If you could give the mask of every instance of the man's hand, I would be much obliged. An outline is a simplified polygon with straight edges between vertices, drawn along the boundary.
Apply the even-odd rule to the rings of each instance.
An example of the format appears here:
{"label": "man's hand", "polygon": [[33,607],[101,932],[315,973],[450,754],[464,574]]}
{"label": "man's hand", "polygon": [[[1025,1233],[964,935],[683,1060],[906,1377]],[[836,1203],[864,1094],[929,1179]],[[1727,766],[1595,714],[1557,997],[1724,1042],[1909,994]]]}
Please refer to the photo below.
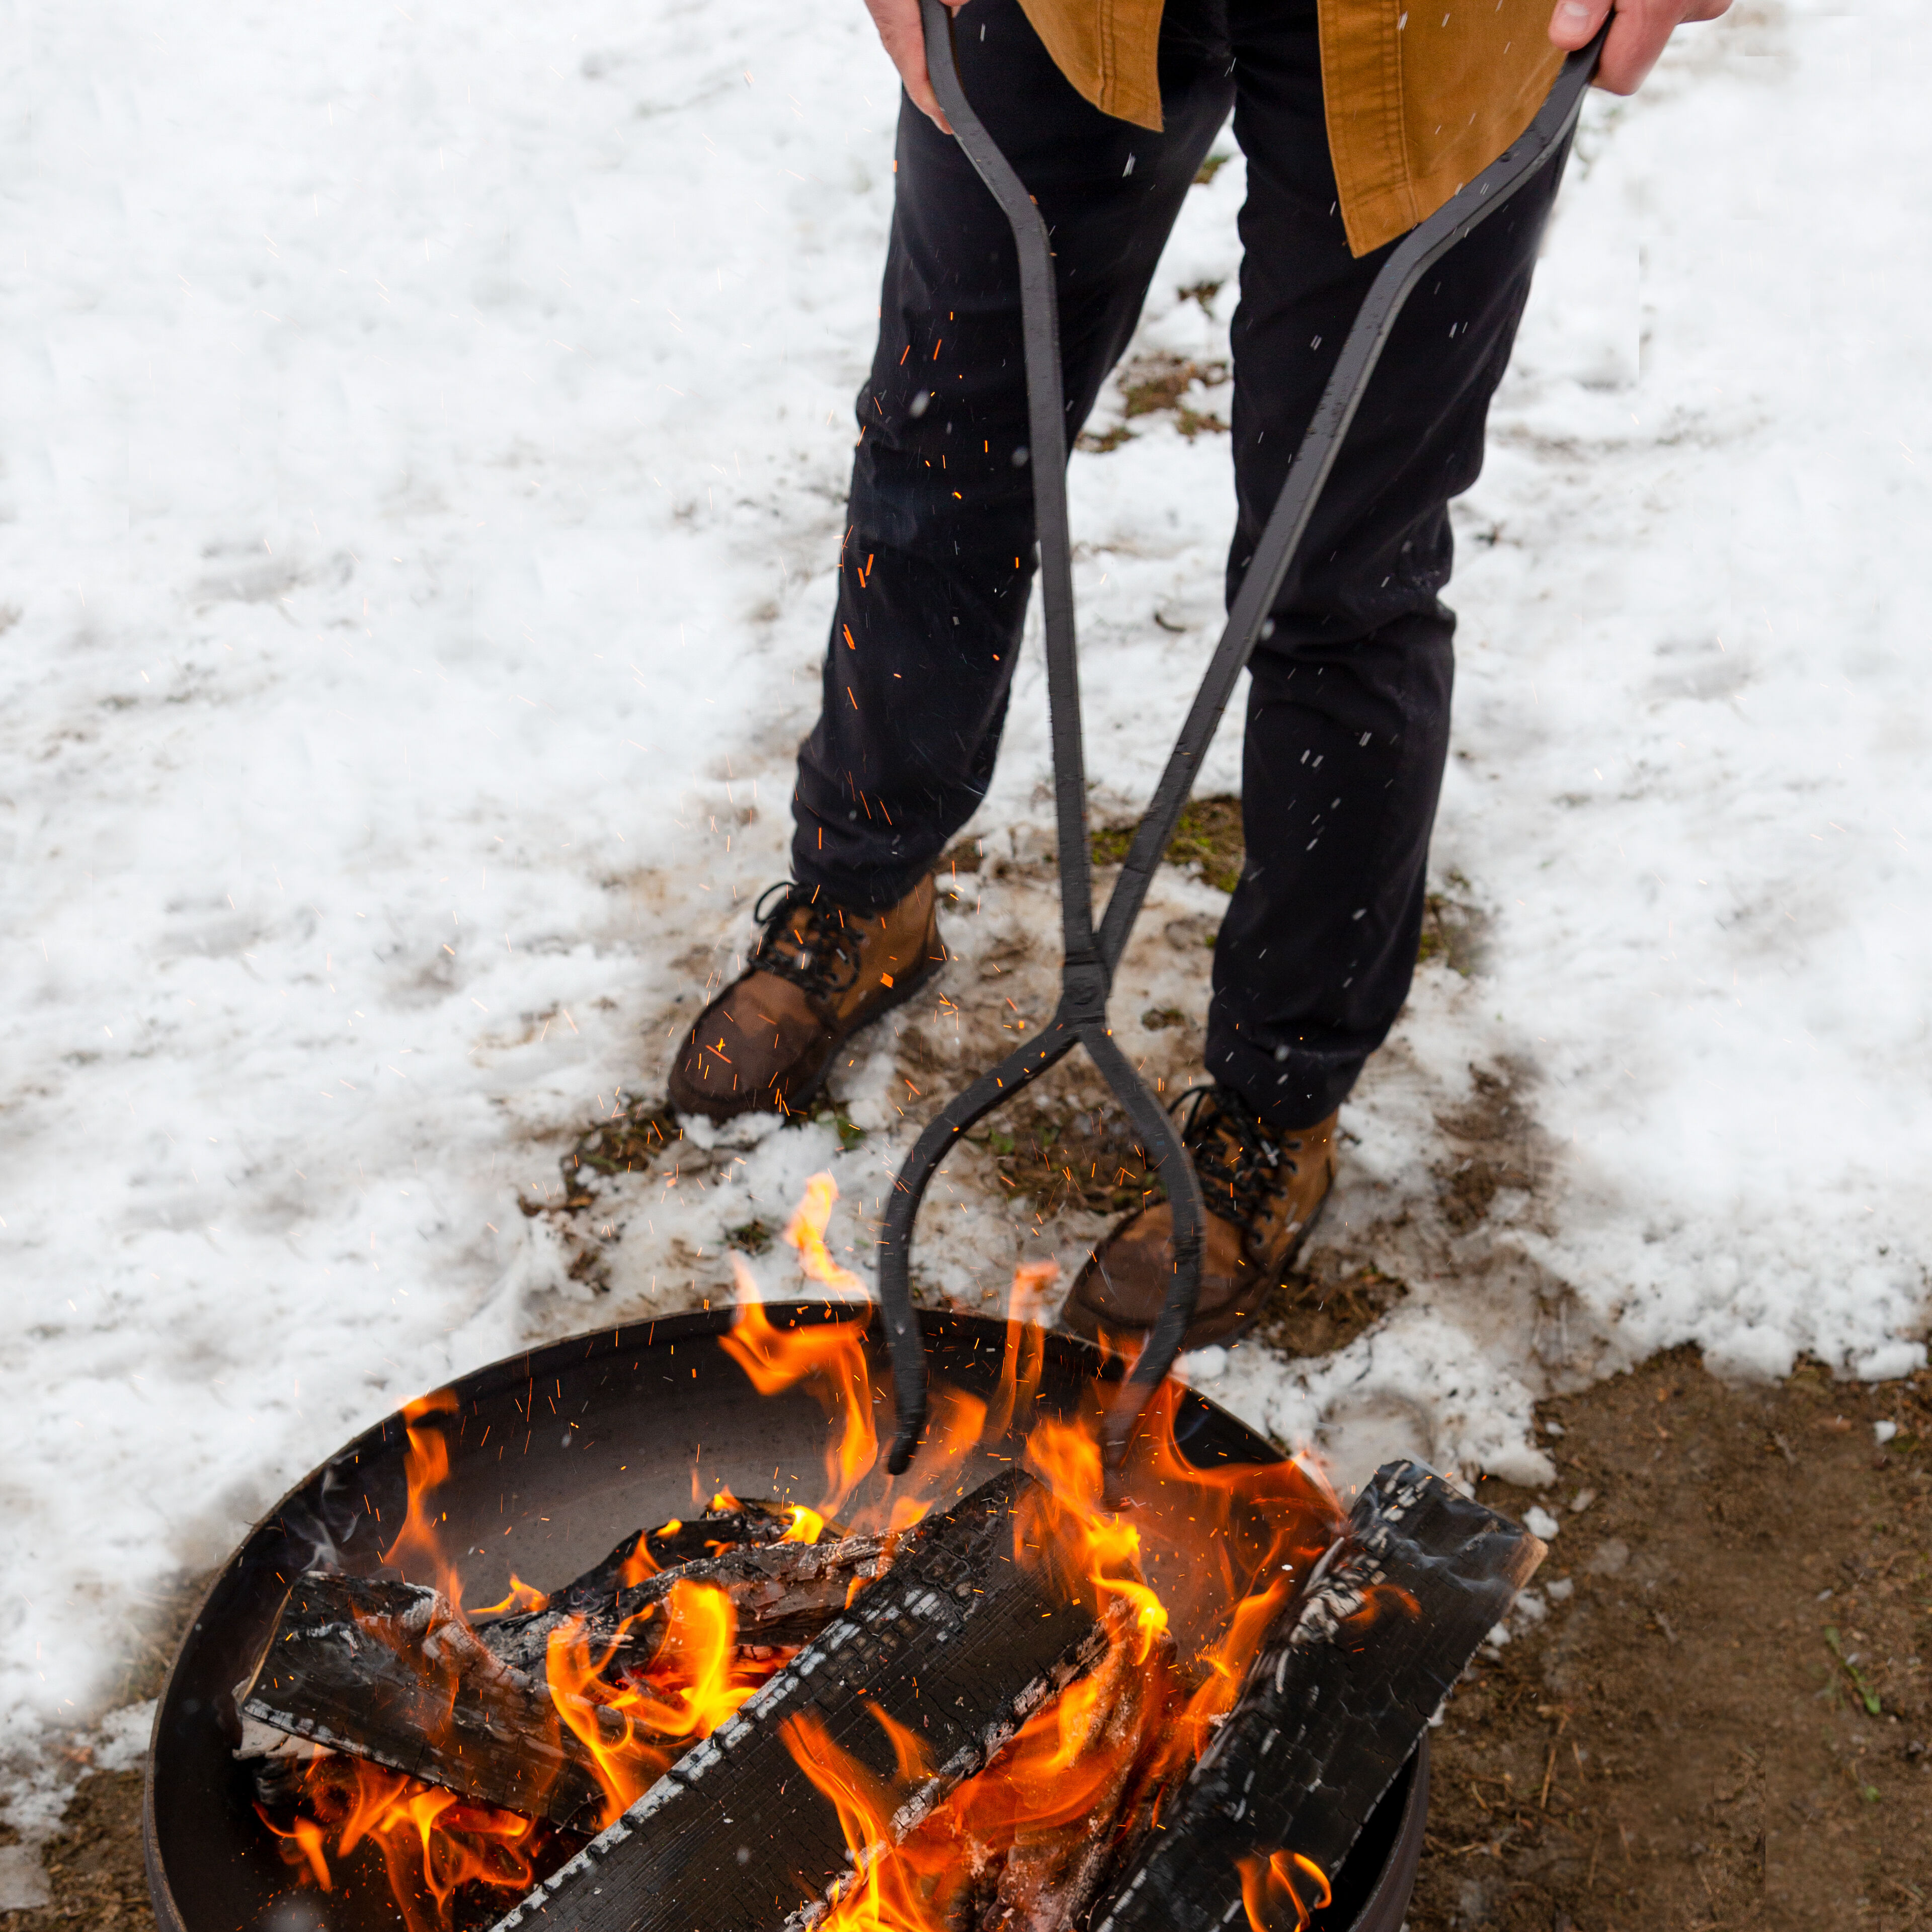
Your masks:
{"label": "man's hand", "polygon": [[[924,46],[920,0],[865,0],[884,46],[898,71],[909,98],[944,132],[950,134],[952,131],[934,92],[928,70]],[[946,0],[956,14],[966,0]]]}
{"label": "man's hand", "polygon": [[[1684,22],[1712,20],[1727,11],[1732,0],[1613,0],[1616,16],[1604,48],[1594,84],[1616,94],[1630,94],[1639,89],[1676,27]],[[1558,0],[1550,28],[1550,38],[1557,47],[1570,52],[1588,45],[1612,10],[1612,0]],[[869,0],[876,17],[885,9]]]}

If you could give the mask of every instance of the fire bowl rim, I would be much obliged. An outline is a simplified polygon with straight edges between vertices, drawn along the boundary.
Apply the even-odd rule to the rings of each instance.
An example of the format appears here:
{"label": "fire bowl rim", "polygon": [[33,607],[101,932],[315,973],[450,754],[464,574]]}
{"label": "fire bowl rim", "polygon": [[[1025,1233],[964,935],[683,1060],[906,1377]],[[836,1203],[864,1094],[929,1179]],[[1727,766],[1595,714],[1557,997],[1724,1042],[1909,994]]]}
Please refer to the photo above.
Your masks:
{"label": "fire bowl rim", "polygon": [[[186,1666],[201,1642],[212,1605],[279,1521],[337,1465],[404,1441],[406,1418],[398,1408],[358,1434],[306,1473],[256,1520],[214,1571],[176,1648],[160,1694],[143,1764],[142,1829],[143,1860],[151,1898],[162,1932],[196,1932],[177,1904],[161,1847],[155,1800],[168,1717]],[[470,1402],[567,1366],[574,1368],[604,1350],[615,1354],[643,1329],[645,1348],[722,1336],[730,1330],[736,1304],[725,1303],[682,1314],[580,1331],[496,1360],[439,1384]],[[1405,1918],[1423,1847],[1430,1778],[1430,1742],[1426,1731],[1378,1808],[1401,1800],[1381,1867],[1352,1920],[1328,1932],[1397,1932]],[[1196,1415],[1245,1453],[1223,1460],[1264,1462],[1284,1460],[1274,1444],[1202,1391],[1184,1382],[1182,1401],[1197,1405]],[[798,1299],[764,1304],[767,1318],[784,1327],[814,1326],[854,1320],[865,1310],[868,1323],[877,1305],[854,1300]],[[917,1317],[928,1358],[949,1335],[976,1334],[984,1341],[1004,1340],[1005,1319],[964,1312],[920,1310]],[[1048,1348],[1076,1360],[1094,1380],[1114,1381],[1123,1369],[1092,1343],[1059,1330],[1045,1330]]]}

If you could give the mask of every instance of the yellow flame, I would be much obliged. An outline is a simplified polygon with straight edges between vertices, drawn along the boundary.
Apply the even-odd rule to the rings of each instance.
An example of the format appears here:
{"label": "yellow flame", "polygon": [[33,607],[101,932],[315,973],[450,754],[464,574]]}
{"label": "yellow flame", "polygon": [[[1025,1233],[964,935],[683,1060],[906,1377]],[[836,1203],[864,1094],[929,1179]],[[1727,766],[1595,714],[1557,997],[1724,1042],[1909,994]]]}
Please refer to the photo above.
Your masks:
{"label": "yellow flame", "polygon": [[824,1238],[831,1212],[838,1198],[838,1188],[830,1173],[822,1172],[809,1178],[800,1205],[783,1231],[782,1238],[796,1250],[801,1270],[810,1279],[843,1294],[864,1294],[864,1286],[860,1277],[833,1260]]}
{"label": "yellow flame", "polygon": [[669,1765],[674,1747],[687,1739],[707,1736],[757,1691],[765,1672],[738,1660],[736,1608],[728,1593],[715,1586],[674,1582],[662,1606],[667,1628],[644,1679],[611,1683],[605,1676],[624,1632],[660,1612],[656,1604],[628,1621],[601,1652],[593,1650],[581,1618],[568,1618],[549,1636],[545,1667],[554,1709],[584,1746],[605,1798],[599,1827],[612,1823]]}
{"label": "yellow flame", "polygon": [[796,1504],[788,1506],[788,1526],[780,1541],[814,1545],[821,1540],[826,1526],[824,1515],[805,1506]]}

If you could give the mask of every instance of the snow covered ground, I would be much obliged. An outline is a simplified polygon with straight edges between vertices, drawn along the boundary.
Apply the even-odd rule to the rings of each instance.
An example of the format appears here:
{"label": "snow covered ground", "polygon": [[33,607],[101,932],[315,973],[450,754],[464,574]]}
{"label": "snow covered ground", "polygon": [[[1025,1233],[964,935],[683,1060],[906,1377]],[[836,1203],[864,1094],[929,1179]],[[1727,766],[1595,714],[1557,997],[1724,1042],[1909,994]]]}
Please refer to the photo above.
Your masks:
{"label": "snow covered ground", "polygon": [[[401,1399],[527,1340],[728,1292],[725,1230],[783,1214],[817,1168],[839,1178],[834,1246],[864,1276],[867,1220],[917,1112],[1047,986],[1044,695],[1030,664],[983,831],[998,866],[962,879],[950,997],[868,1042],[838,1089],[863,1136],[752,1130],[566,1217],[524,1214],[589,1122],[653,1094],[707,973],[731,970],[758,888],[782,873],[790,749],[808,723],[890,188],[894,82],[858,7],[499,6],[60,8],[22,0],[4,14],[4,469],[0,482],[0,1746],[92,1720],[122,1670],[130,1594],[213,1564],[283,1486]],[[1731,22],[1689,32],[1636,103],[1593,102],[1479,486],[1462,506],[1458,734],[1435,862],[1464,950],[1424,967],[1404,1022],[1343,1118],[1355,1144],[1323,1242],[1406,1283],[1390,1312],[1334,1358],[1298,1368],[1252,1343],[1192,1370],[1280,1440],[1323,1445],[1346,1477],[1390,1447],[1534,1478],[1529,1405],[1542,1390],[1688,1340],[1727,1372],[1776,1374],[1802,1351],[1872,1377],[1920,1362],[1928,1312],[1932,916],[1932,705],[1916,670],[1932,427],[1922,310],[1932,247],[1932,127],[1918,99],[1932,19],[1904,0],[1743,0]],[[1152,680],[1179,712],[1210,641],[1231,496],[1224,442],[1141,420],[1133,440],[1072,469],[1097,808],[1130,813],[1163,751],[1138,695]],[[1073,1261],[1098,1222],[1014,1216],[974,1154],[958,1161],[920,1230],[927,1291],[982,1306],[1022,1256]],[[1226,345],[1239,160],[1192,195],[1136,350],[1210,356]],[[1179,1079],[1192,1034],[1134,1017],[1203,998],[1212,888],[1176,874],[1160,884],[1120,998],[1129,1045]],[[751,1264],[769,1293],[796,1286],[782,1246]],[[1226,734],[1204,790],[1234,778]]]}

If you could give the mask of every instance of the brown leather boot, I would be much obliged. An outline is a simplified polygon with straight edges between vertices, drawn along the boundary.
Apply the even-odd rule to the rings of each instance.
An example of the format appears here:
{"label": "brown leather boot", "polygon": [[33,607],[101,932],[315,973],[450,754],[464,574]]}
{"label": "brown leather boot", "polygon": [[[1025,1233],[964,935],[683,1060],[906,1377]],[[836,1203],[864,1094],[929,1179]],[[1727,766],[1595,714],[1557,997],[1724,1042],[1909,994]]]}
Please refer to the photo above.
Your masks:
{"label": "brown leather boot", "polygon": [[[1333,1181],[1335,1113],[1306,1129],[1285,1132],[1260,1120],[1232,1090],[1215,1084],[1198,1090],[1181,1136],[1193,1159],[1208,1211],[1199,1294],[1196,1316],[1182,1345],[1185,1351],[1230,1340],[1251,1327],[1318,1219]],[[1161,1310],[1172,1275],[1171,1206],[1164,1201],[1132,1214],[1102,1240],[1076,1281],[1062,1313],[1062,1324],[1076,1334],[1096,1340],[1102,1334],[1132,1348],[1145,1339]]]}
{"label": "brown leather boot", "polygon": [[933,880],[928,875],[904,900],[881,914],[851,912],[811,889],[788,883],[776,909],[766,914],[767,892],[756,910],[764,930],[745,973],[705,1009],[692,1028],[669,1074],[669,1097],[676,1109],[722,1120],[752,1110],[791,1113],[805,1106],[826,1077],[835,1050],[848,1036],[910,996],[942,967],[946,955],[938,935]]}

